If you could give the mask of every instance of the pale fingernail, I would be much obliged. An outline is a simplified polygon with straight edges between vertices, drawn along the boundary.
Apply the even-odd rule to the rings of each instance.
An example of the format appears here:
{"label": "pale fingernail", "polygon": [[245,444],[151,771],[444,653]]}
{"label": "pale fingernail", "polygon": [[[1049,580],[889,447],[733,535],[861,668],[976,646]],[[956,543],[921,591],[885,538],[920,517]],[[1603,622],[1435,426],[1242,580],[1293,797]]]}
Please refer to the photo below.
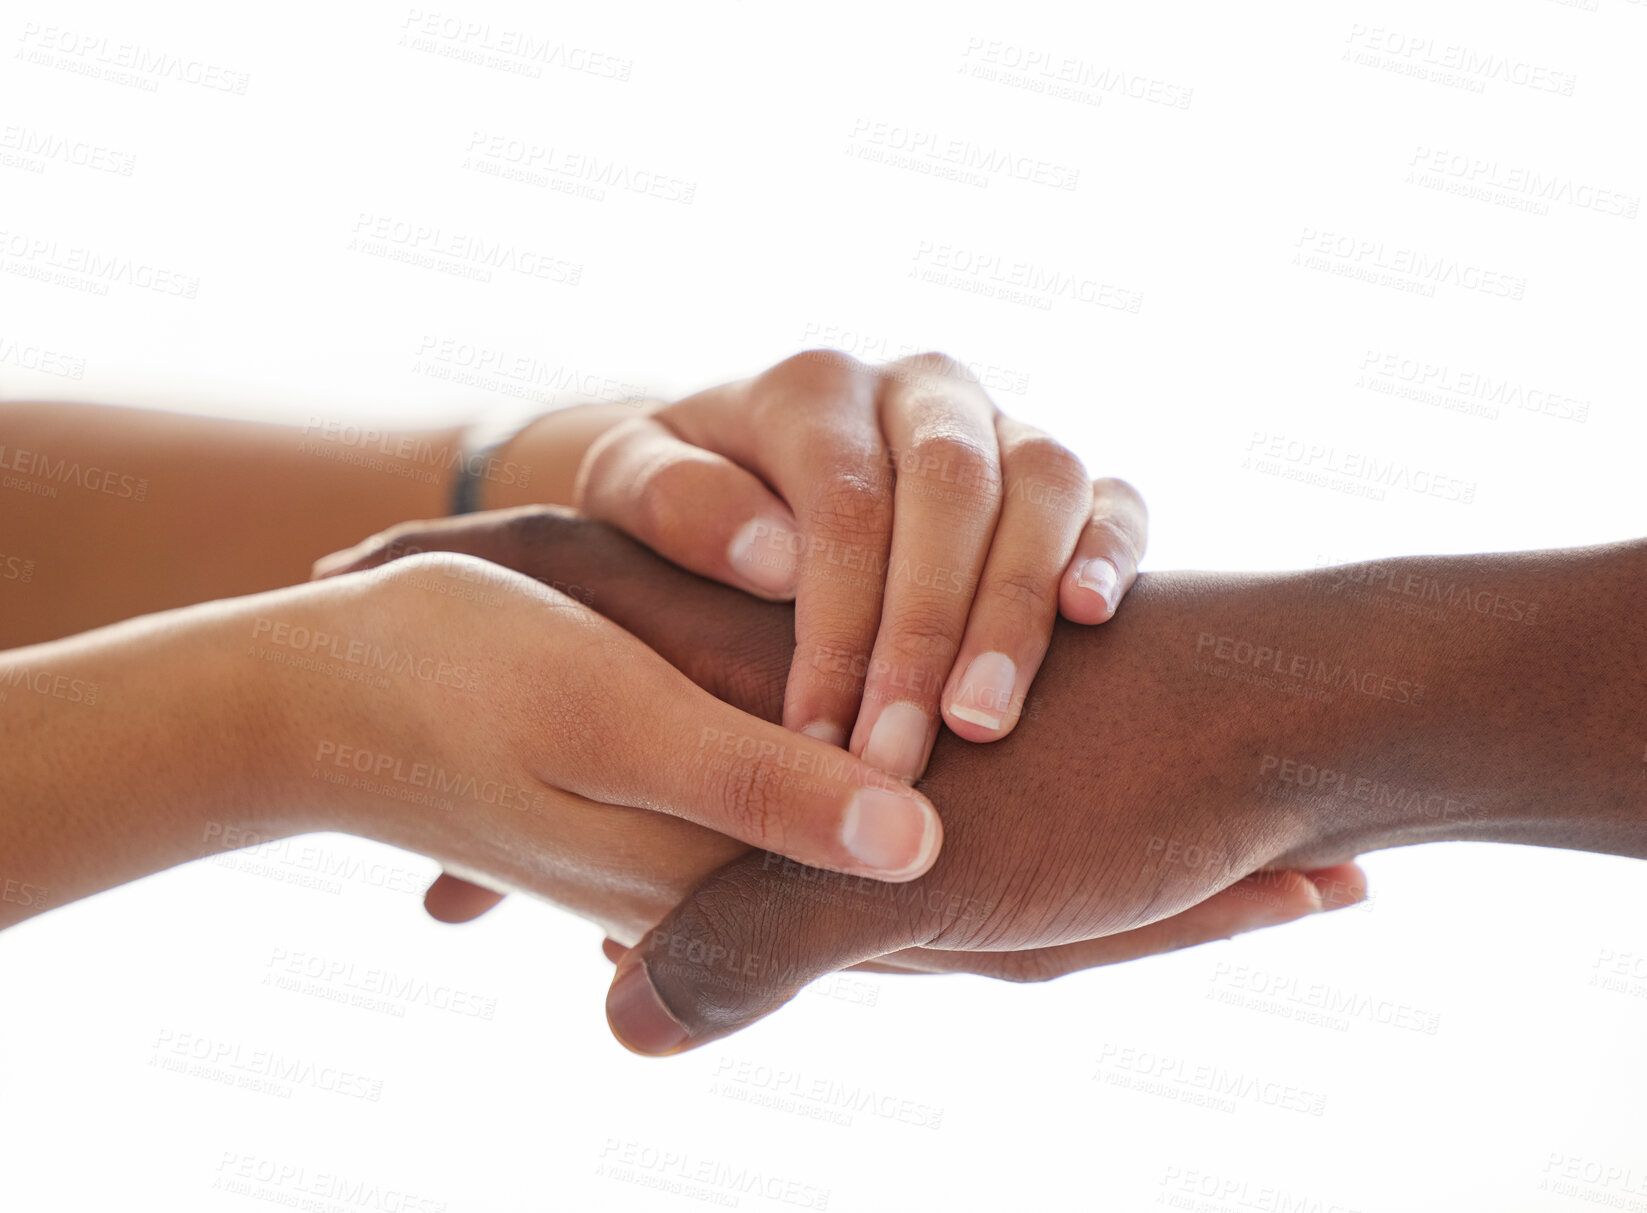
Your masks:
{"label": "pale fingernail", "polygon": [[866,763],[894,775],[912,777],[920,772],[925,756],[929,724],[926,714],[913,704],[899,702],[888,705],[877,718],[861,756]]}
{"label": "pale fingernail", "polygon": [[1107,609],[1113,611],[1115,604],[1114,595],[1118,580],[1117,568],[1108,560],[1102,557],[1095,557],[1085,560],[1077,571],[1076,585],[1096,593],[1103,599]]}
{"label": "pale fingernail", "polygon": [[895,879],[914,875],[928,867],[938,846],[938,824],[936,812],[923,801],[882,788],[866,787],[858,790],[850,801],[842,821],[841,842],[846,851],[882,878]]}
{"label": "pale fingernail", "polygon": [[675,1051],[688,1040],[689,1033],[666,1008],[655,990],[644,963],[637,963],[618,975],[608,993],[606,1008],[609,1025],[621,1043],[634,1052],[652,1056],[663,1055]]}
{"label": "pale fingernail", "polygon": [[728,562],[737,574],[747,582],[771,594],[779,595],[793,592],[798,570],[798,536],[796,531],[785,523],[762,518],[751,521],[738,531],[728,550]]}
{"label": "pale fingernail", "polygon": [[1352,885],[1335,879],[1318,879],[1307,877],[1315,888],[1321,903],[1320,911],[1329,911],[1346,908],[1363,903],[1369,898],[1365,887]]}
{"label": "pale fingernail", "polygon": [[847,738],[846,731],[839,726],[820,719],[804,726],[800,731],[805,735],[833,746],[844,748]]}
{"label": "pale fingernail", "polygon": [[1002,652],[987,652],[973,659],[966,670],[956,696],[949,709],[953,717],[997,731],[1009,710],[1016,682],[1016,664]]}

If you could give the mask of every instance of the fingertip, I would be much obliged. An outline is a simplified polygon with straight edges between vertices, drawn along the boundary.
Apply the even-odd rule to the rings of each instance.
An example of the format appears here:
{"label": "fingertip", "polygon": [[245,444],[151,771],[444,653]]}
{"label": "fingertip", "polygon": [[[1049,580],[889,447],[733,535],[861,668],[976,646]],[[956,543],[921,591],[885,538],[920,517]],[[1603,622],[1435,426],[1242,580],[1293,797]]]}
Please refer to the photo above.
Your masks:
{"label": "fingertip", "polygon": [[1218,908],[1210,920],[1219,923],[1219,937],[1227,938],[1250,931],[1289,923],[1319,913],[1323,908],[1321,897],[1312,882],[1301,872],[1294,869],[1279,868],[1254,871],[1191,910]]}
{"label": "fingertip", "polygon": [[1115,563],[1104,556],[1078,557],[1072,562],[1065,580],[1061,600],[1062,614],[1072,622],[1094,625],[1104,622],[1113,616],[1121,595],[1121,578]]}
{"label": "fingertip", "polygon": [[1002,719],[976,709],[954,703],[943,710],[944,721],[951,731],[964,740],[975,743],[987,743],[999,740],[1010,734],[1016,723],[1016,717]]}
{"label": "fingertip", "polygon": [[616,966],[630,950],[609,937],[602,940],[601,949],[605,957]]}
{"label": "fingertip", "polygon": [[749,591],[775,601],[788,601],[795,597],[799,575],[800,535],[792,521],[771,514],[752,519],[739,528],[728,547],[726,557],[727,566]]}
{"label": "fingertip", "polygon": [[[868,765],[906,782],[914,782],[924,771],[935,737],[935,728],[932,720],[920,705],[905,700],[885,704],[864,735],[858,756]],[[866,700],[875,692],[866,688]],[[860,718],[859,730],[864,729]]]}
{"label": "fingertip", "polygon": [[838,724],[822,719],[813,721],[800,728],[799,732],[832,747],[845,749],[848,737],[847,729]]}
{"label": "fingertip", "polygon": [[437,921],[453,925],[467,923],[479,917],[497,905],[505,897],[504,893],[477,885],[443,872],[431,884],[425,894],[424,903],[427,913]]}
{"label": "fingertip", "polygon": [[[967,741],[982,743],[998,740],[1010,733],[1017,720],[1020,674],[1017,662],[1003,652],[993,650],[981,653],[967,661],[954,691],[942,708],[943,718],[953,732]],[[1025,671],[1024,683],[1034,676],[1035,669]]]}
{"label": "fingertip", "polygon": [[792,512],[756,475],[718,451],[688,442],[655,415],[615,425],[590,446],[579,469],[578,506],[586,515],[612,523],[661,555],[690,570],[768,600],[786,600],[794,596],[801,545]]}
{"label": "fingertip", "polygon": [[1138,565],[1147,545],[1147,511],[1138,491],[1124,481],[1108,478],[1093,483],[1093,508],[1066,572],[1060,598],[1064,616],[1074,622],[1097,625],[1113,617],[1136,578]]}
{"label": "fingertip", "polygon": [[942,823],[934,807],[922,796],[911,791],[898,792],[885,787],[867,786],[854,791],[841,818],[840,846],[854,862],[855,873],[891,883],[909,882],[925,874],[934,864],[942,844]]}
{"label": "fingertip", "polygon": [[1319,869],[1314,869],[1303,873],[1316,890],[1322,904],[1322,911],[1328,911],[1346,908],[1366,902],[1368,898],[1368,879],[1364,870],[1356,863],[1350,862]]}
{"label": "fingertip", "polygon": [[361,555],[361,544],[356,546],[332,553],[319,559],[312,564],[310,574],[310,581],[324,579],[341,574],[349,569]]}
{"label": "fingertip", "polygon": [[637,958],[627,963],[620,963],[607,996],[606,1011],[609,1028],[621,1045],[638,1055],[651,1057],[666,1056],[689,1048],[690,1032],[666,1006],[651,980],[644,962]]}

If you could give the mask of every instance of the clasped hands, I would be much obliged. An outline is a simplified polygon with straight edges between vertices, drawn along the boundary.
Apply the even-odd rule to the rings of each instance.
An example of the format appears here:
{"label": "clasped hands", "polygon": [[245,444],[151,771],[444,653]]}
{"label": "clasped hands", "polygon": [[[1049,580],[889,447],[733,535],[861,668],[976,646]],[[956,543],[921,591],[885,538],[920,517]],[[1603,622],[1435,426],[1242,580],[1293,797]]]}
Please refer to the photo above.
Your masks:
{"label": "clasped hands", "polygon": [[[1337,743],[1318,704],[1244,692],[1200,668],[1199,638],[1283,626],[1326,644],[1372,643],[1332,609],[1301,620],[1275,579],[1183,574],[1135,577],[1146,529],[1142,502],[1120,481],[1091,482],[1077,459],[1046,436],[1000,414],[962,368],[934,355],[873,369],[821,352],[622,422],[589,448],[578,480],[579,513],[537,506],[398,527],[319,563],[316,575],[354,580],[377,634],[405,648],[461,647],[487,702],[480,713],[433,691],[421,717],[356,718],[357,753],[425,753],[547,793],[464,815],[387,804],[367,785],[356,795],[354,829],[439,858],[447,870],[429,893],[430,912],[453,921],[481,913],[505,890],[531,891],[600,923],[617,968],[606,1006],[615,1035],[637,1053],[668,1054],[723,1036],[778,1008],[809,981],[850,965],[896,972],[969,972],[1029,981],[1208,941],[1355,902],[1365,891],[1351,857],[1366,839],[1331,837],[1301,805],[1257,791],[1264,756],[1322,753]],[[288,739],[301,762],[337,762],[337,746],[310,754],[307,736]]]}

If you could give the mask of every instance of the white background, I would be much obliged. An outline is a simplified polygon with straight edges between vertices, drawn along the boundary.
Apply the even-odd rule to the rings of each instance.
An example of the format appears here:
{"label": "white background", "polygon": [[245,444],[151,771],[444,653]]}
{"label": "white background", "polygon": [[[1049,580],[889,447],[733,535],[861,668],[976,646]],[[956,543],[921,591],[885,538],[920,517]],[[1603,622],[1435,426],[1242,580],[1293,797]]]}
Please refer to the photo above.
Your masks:
{"label": "white background", "polygon": [[[1154,511],[1150,567],[1282,568],[1382,555],[1582,544],[1643,533],[1642,223],[1645,6],[1633,0],[1150,6],[837,4],[804,12],[758,3],[557,7],[483,2],[421,20],[404,4],[101,5],[0,5],[0,398],[82,399],[288,419],[447,420],[508,402],[680,394],[826,343],[871,360],[939,347],[975,365],[1000,402],[1141,487]],[[330,836],[164,874],[30,921],[0,938],[0,1205],[21,1209],[415,1210],[1027,1208],[1261,1210],[1647,1209],[1641,1090],[1647,1071],[1647,878],[1633,861],[1501,847],[1445,845],[1371,856],[1371,905],[1257,936],[1034,987],[854,975],[825,984],[747,1034],[680,1060],[641,1061],[608,1039],[600,1006],[609,974],[594,928],[518,897],[466,929],[428,922],[415,895],[434,865],[380,846]],[[261,1049],[361,1076],[376,1100],[299,1084],[286,1099],[164,1069],[172,1047],[245,1059]],[[496,269],[487,283],[380,255],[414,249],[418,229],[495,242],[578,267],[575,285]],[[364,971],[384,967],[490,1019],[402,998],[388,1014],[273,985],[269,975],[293,955],[346,973],[319,985],[347,997]],[[979,185],[888,159],[898,144],[933,143],[1039,171],[983,170]],[[147,267],[194,298],[58,272],[72,250]],[[1370,457],[1469,488],[1437,496],[1321,472]],[[545,149],[533,183],[475,168],[491,137]],[[1355,1010],[1312,1025],[1283,991],[1319,983]],[[1415,256],[1443,279],[1419,294],[1374,279]],[[1193,1103],[1204,1066],[1248,1092],[1215,1107]],[[553,49],[547,62],[501,50],[515,31]],[[345,870],[333,889],[299,883],[316,862]],[[1000,293],[1012,273],[1032,276],[1028,302]],[[494,368],[536,358],[535,386]],[[528,74],[453,56],[479,48]],[[1083,96],[1055,95],[1064,61]]]}

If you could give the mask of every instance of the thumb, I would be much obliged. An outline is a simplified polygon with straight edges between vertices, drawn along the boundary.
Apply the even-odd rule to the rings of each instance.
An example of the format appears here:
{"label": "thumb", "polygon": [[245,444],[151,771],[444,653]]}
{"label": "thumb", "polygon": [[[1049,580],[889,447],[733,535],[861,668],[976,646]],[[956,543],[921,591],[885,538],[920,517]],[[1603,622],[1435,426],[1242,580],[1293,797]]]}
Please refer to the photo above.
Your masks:
{"label": "thumb", "polygon": [[736,1032],[782,1006],[809,982],[836,970],[923,942],[933,934],[924,909],[936,895],[927,880],[898,885],[806,867],[770,853],[753,853],[737,859],[713,874],[619,960],[606,1004],[609,1025],[617,1039],[633,1052],[656,1057],[681,1052]]}
{"label": "thumb", "polygon": [[687,443],[655,417],[641,417],[613,426],[590,446],[580,470],[577,491],[579,509],[590,516],[611,522],[655,552],[696,573],[774,601],[794,598],[801,545],[792,511],[759,478],[722,455]]}
{"label": "thumb", "polygon": [[[745,713],[702,690],[635,639],[600,621],[618,640],[605,655],[589,649],[588,668],[563,672],[569,683],[598,687],[579,705],[586,717],[580,728],[552,730],[553,754],[543,759],[556,786],[590,800],[669,813],[760,848],[779,852],[805,863],[888,881],[912,881],[931,868],[942,842],[938,813],[924,795],[841,749]],[[623,692],[612,695],[600,684],[620,681]]]}
{"label": "thumb", "polygon": [[501,901],[506,894],[474,883],[443,871],[431,884],[425,894],[424,905],[429,915],[437,921],[450,924],[466,923],[481,916]]}

